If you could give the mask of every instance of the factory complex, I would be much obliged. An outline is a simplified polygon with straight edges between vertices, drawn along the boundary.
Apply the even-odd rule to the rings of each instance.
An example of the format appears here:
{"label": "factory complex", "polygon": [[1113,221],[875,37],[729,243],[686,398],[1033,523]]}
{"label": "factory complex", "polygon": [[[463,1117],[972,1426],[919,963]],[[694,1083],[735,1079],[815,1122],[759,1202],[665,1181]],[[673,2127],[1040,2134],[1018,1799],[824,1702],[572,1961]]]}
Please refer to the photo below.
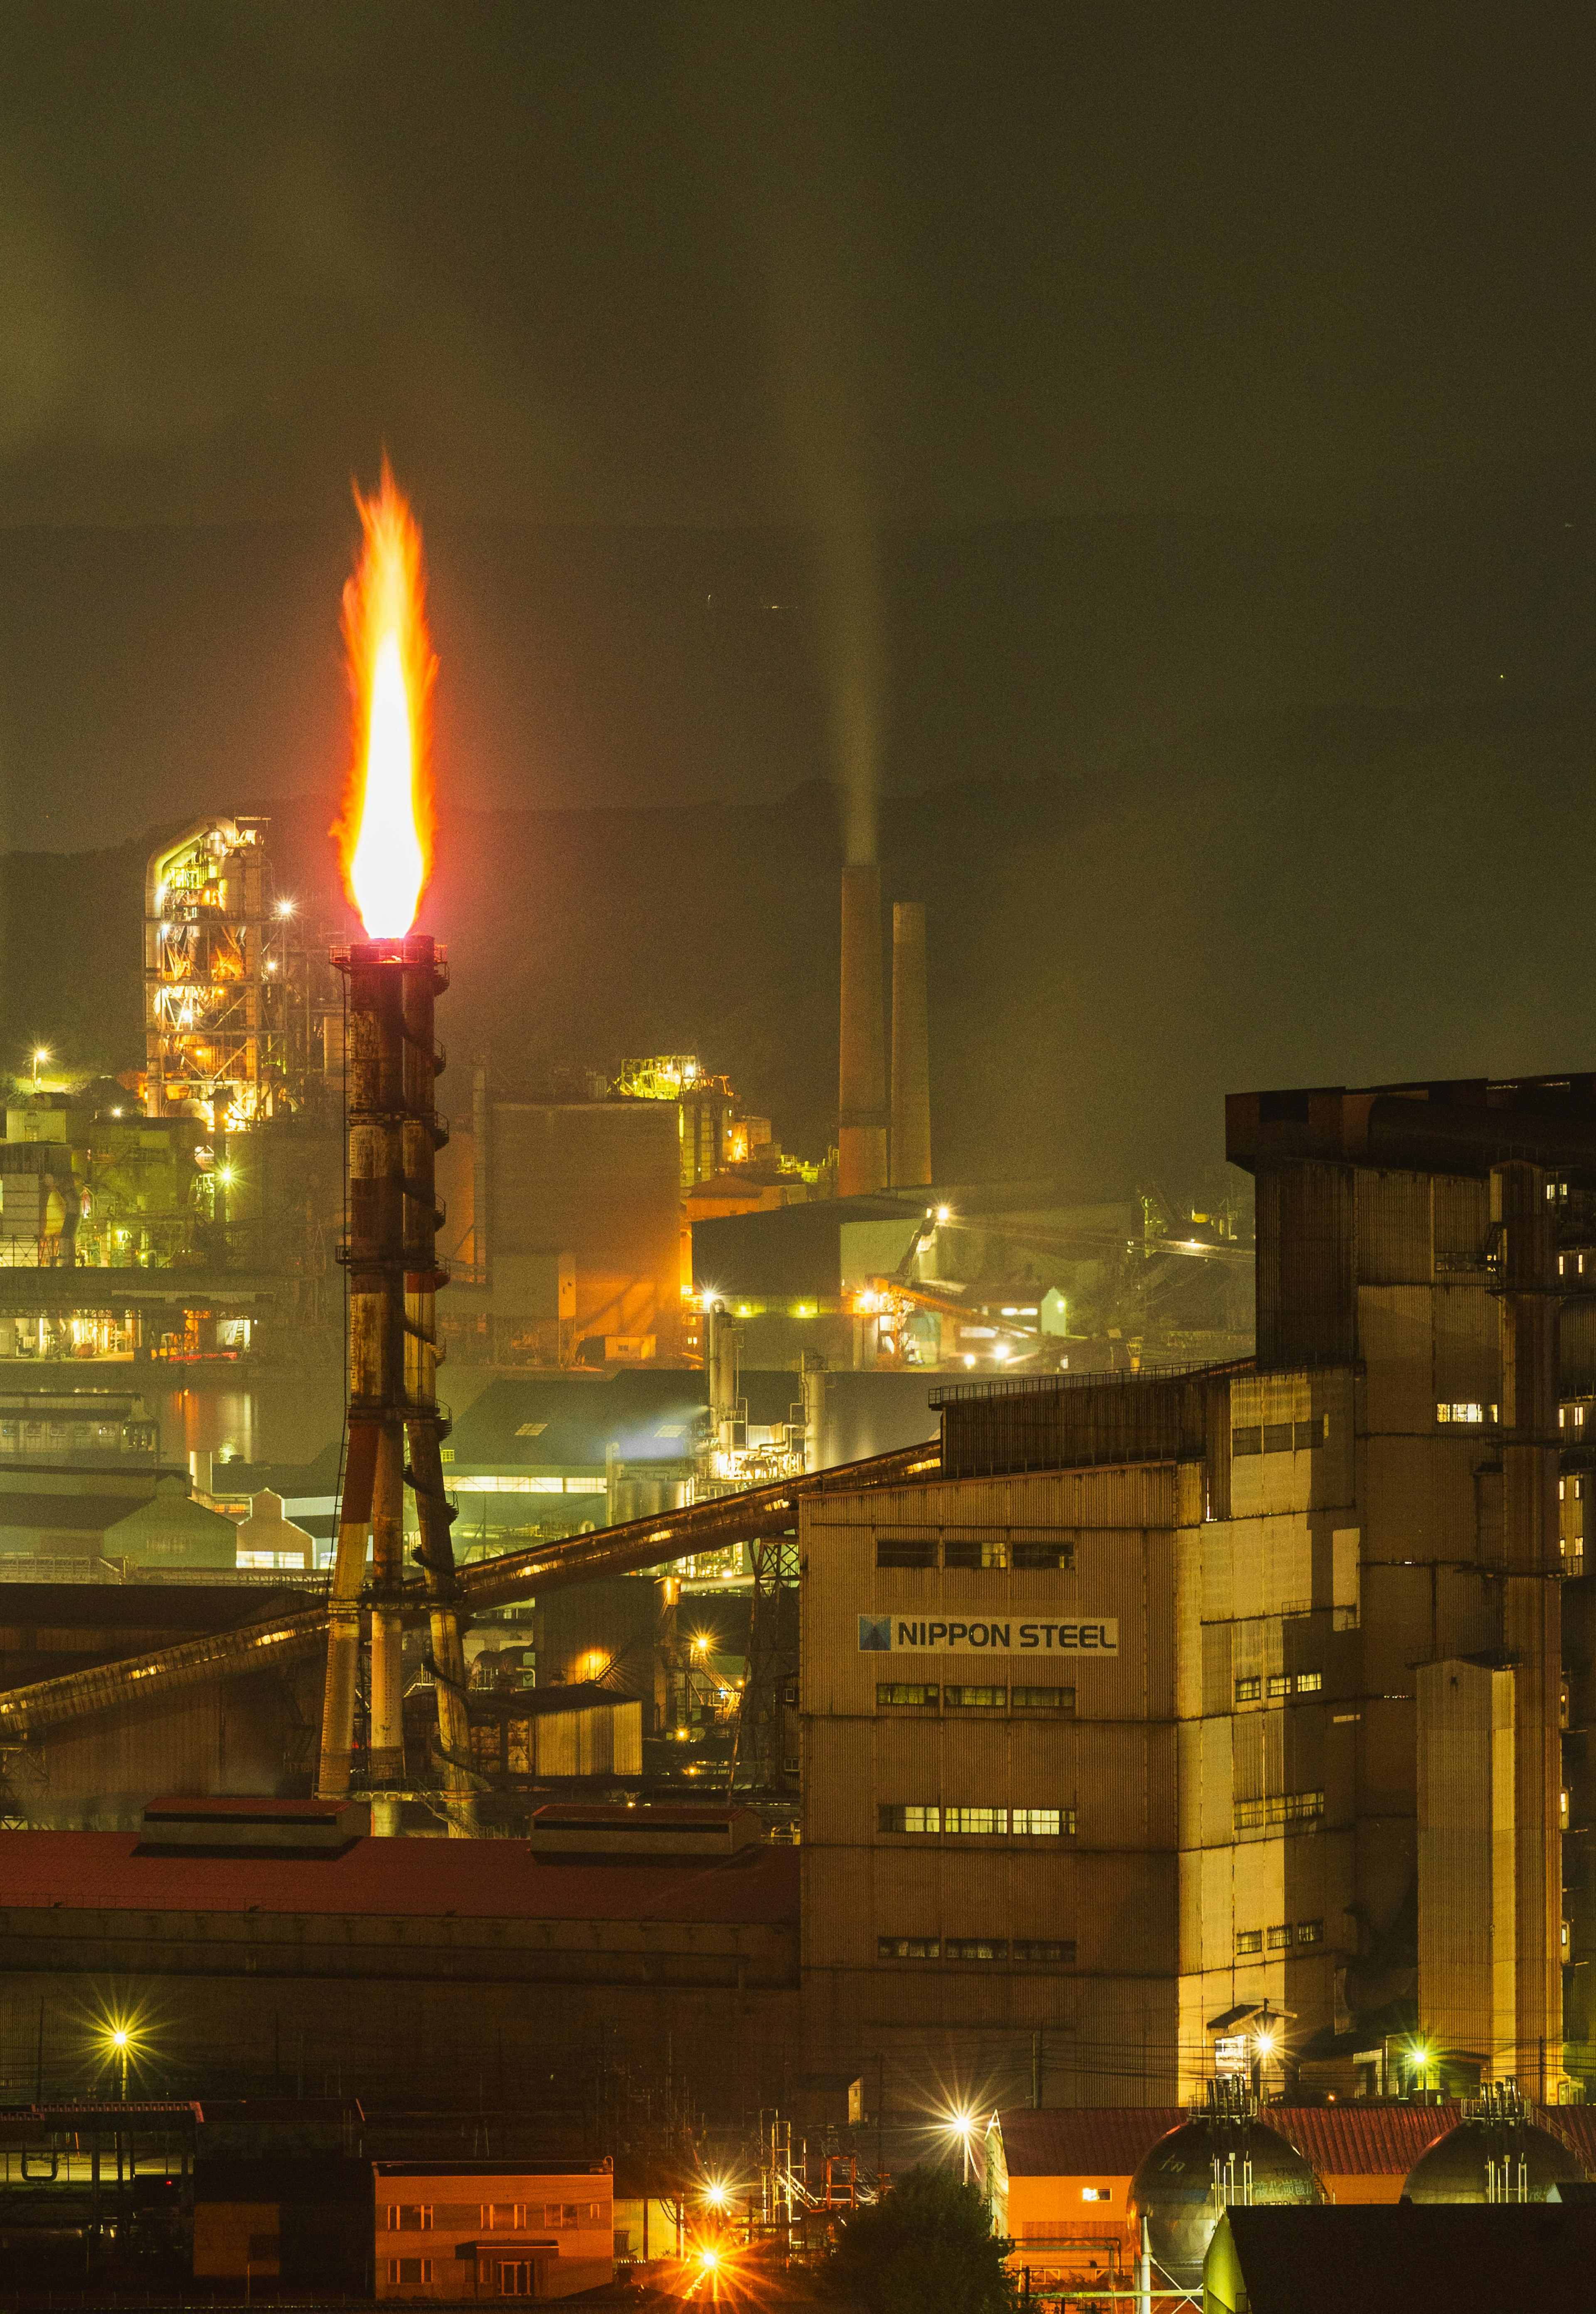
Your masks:
{"label": "factory complex", "polygon": [[[827,2225],[912,2168],[957,2158],[1037,2289],[1204,2284],[1204,2261],[1260,2257],[1253,2213],[1316,2215],[1323,2201],[1538,2200],[1586,2182],[1583,2105],[1596,2071],[1592,1616],[1583,1522],[1596,1382],[1596,1077],[1451,1081],[1232,1095],[1225,1152],[1242,1190],[1180,1216],[1151,1188],[1120,1205],[1068,1206],[1047,1181],[948,1182],[933,1171],[923,907],[895,904],[889,949],[877,869],[843,871],[838,1142],[800,1160],[692,1054],[523,1087],[472,1064],[468,1123],[440,1109],[447,950],[413,925],[427,871],[412,798],[410,846],[344,831],[365,937],[317,945],[270,887],[264,822],[206,820],[156,853],[146,890],[145,1067],[86,1089],[19,1086],[5,1114],[0,1480],[0,2137],[44,2186],[31,2249],[76,2194],[83,2245],[178,2213],[196,2275],[301,2281],[328,2259],[378,2297],[571,2295],[598,2285],[736,2174],[745,2240],[817,2251]],[[370,558],[419,553],[391,481],[362,511]],[[260,1451],[251,1406],[293,1378],[295,1453]],[[231,2153],[202,2112],[256,2100],[256,2133]],[[105,2123],[105,2067],[132,2084],[148,2127]],[[241,1454],[194,1410],[225,1399],[251,1443]],[[337,2147],[296,2141],[317,2103],[339,2115]]]}

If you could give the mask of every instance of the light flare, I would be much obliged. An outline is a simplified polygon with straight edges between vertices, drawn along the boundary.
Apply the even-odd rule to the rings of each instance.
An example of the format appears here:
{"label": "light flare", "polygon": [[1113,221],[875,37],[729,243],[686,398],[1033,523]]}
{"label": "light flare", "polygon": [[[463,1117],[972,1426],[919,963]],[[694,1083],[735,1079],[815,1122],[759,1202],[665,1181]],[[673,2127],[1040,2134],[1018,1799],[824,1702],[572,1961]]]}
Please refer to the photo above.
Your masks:
{"label": "light flare", "polygon": [[360,560],[343,593],[343,626],[355,712],[355,744],[342,813],[335,829],[347,891],[370,938],[403,938],[413,923],[433,868],[434,817],[430,754],[430,698],[436,667],[426,623],[424,568],[420,532],[384,458],[379,489],[370,499],[355,492],[364,534]]}

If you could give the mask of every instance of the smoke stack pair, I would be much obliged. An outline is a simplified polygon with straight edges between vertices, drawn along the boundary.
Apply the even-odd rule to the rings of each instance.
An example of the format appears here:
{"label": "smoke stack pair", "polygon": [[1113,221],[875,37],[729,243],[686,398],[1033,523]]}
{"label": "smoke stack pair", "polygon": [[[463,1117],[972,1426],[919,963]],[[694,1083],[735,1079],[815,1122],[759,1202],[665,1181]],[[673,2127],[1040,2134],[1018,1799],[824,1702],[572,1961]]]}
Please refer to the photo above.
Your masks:
{"label": "smoke stack pair", "polygon": [[894,1186],[927,1186],[931,1179],[924,908],[918,903],[895,903],[893,914],[892,1074],[890,1111],[886,1086],[879,870],[873,863],[843,870],[839,1165],[839,1194],[849,1197]]}

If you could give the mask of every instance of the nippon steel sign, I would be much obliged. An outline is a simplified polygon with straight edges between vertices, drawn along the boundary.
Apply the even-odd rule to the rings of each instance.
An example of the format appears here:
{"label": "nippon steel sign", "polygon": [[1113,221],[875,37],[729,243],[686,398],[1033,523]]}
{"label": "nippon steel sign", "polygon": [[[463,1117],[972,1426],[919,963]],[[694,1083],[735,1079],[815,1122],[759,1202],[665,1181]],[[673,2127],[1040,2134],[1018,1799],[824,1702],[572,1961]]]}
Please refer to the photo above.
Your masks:
{"label": "nippon steel sign", "polygon": [[996,1620],[932,1620],[860,1613],[858,1617],[859,1652],[937,1654],[1093,1653],[1116,1655],[1118,1651],[1118,1619],[1074,1620],[1068,1621]]}

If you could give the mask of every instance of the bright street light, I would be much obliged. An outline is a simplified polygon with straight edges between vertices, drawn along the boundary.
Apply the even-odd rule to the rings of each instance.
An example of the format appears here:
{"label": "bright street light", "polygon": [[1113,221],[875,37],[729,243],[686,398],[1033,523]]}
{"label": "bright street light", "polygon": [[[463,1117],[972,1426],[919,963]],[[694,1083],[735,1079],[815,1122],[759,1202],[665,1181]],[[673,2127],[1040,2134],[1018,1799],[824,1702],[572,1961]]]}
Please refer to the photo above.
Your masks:
{"label": "bright street light", "polygon": [[971,2175],[971,2142],[975,2124],[974,2114],[966,2109],[956,2109],[948,2118],[946,2124],[950,2133],[961,2137],[963,2146],[963,2181],[968,2185]]}
{"label": "bright street light", "polygon": [[39,1074],[40,1064],[48,1061],[51,1056],[48,1048],[39,1047],[34,1049],[32,1056],[33,1088],[36,1091],[39,1088]]}

